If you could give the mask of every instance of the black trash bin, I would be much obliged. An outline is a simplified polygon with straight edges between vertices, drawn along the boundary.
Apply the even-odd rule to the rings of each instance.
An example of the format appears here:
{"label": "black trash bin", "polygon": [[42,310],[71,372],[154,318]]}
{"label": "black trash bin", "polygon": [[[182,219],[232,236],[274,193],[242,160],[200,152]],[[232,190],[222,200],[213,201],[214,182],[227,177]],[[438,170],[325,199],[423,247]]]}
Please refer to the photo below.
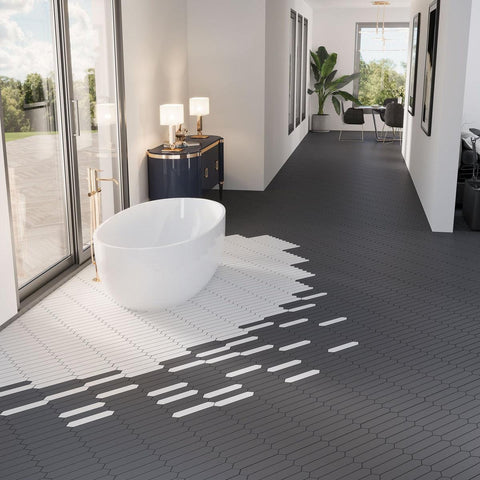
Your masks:
{"label": "black trash bin", "polygon": [[472,230],[480,230],[480,180],[475,180],[471,179],[465,181],[463,203],[463,214],[466,221],[469,226]]}

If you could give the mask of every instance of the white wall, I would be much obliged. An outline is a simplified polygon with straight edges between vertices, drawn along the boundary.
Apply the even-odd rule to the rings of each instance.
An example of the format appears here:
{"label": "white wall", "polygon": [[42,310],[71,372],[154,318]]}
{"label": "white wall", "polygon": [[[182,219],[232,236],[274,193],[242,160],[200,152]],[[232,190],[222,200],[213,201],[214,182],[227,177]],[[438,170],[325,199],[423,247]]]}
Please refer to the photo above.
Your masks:
{"label": "white wall", "polygon": [[464,101],[463,120],[463,129],[466,130],[471,127],[480,128],[480,56],[478,50],[480,43],[480,0],[472,0],[472,6],[470,23],[469,44],[467,62],[467,69]]}
{"label": "white wall", "polygon": [[166,103],[182,103],[187,106],[187,67],[186,0],[122,0],[122,20],[124,52],[126,113],[129,173],[130,187],[130,200],[132,205],[148,200],[148,187],[146,150],[158,145],[168,138],[168,127],[159,125],[159,105]]}
{"label": "white wall", "polygon": [[[225,138],[225,188],[230,189],[255,190],[264,190],[264,122],[265,74],[264,62],[265,56],[265,0],[188,0],[188,90],[190,96],[206,96],[210,98],[210,115],[203,118],[203,133],[217,134]],[[190,117],[189,130],[194,132],[196,123],[195,117]]]}
{"label": "white wall", "polygon": [[[294,10],[309,21],[309,36],[307,44],[310,49],[313,28],[313,12],[310,6],[303,0],[266,0],[266,40],[265,63],[266,72],[265,81],[265,169],[264,184],[266,188],[271,181],[294,150],[308,132],[309,103],[307,98],[307,114],[305,120],[288,135],[288,118],[289,100],[288,96],[289,82],[290,15],[290,9]],[[309,64],[307,65],[307,73],[309,79]]]}
{"label": "white wall", "polygon": [[[315,8],[314,13],[314,30],[311,49],[316,50],[319,46],[324,45],[329,53],[336,52],[338,56],[337,65],[338,75],[353,74],[355,67],[355,44],[356,22],[376,22],[377,16],[377,7],[369,6],[365,8]],[[358,130],[358,126],[342,124],[341,117],[336,114],[330,100],[328,100],[326,111],[330,116],[328,123],[328,128],[336,130]],[[409,8],[402,8],[386,7],[385,12],[385,22],[409,22]],[[314,93],[311,97],[311,113],[317,113],[318,109],[317,97]],[[373,130],[373,122],[370,114],[365,116],[365,130]],[[344,88],[351,93],[353,89],[353,82]]]}
{"label": "white wall", "polygon": [[17,291],[15,278],[14,261],[14,257],[11,232],[10,227],[9,204],[9,198],[7,190],[7,182],[5,165],[6,165],[3,154],[3,150],[0,146],[0,273],[0,326],[17,313]]}
{"label": "white wall", "polygon": [[415,117],[406,114],[404,128],[406,141],[403,149],[406,162],[431,228],[434,232],[453,232],[456,186],[459,152],[459,141],[462,121],[468,39],[470,23],[471,0],[441,0],[440,18],[432,125],[431,137],[426,136],[421,127],[421,115],[425,62],[426,40],[428,25],[428,8],[431,0],[412,0],[410,17],[421,11],[421,26],[416,98],[417,103]]}

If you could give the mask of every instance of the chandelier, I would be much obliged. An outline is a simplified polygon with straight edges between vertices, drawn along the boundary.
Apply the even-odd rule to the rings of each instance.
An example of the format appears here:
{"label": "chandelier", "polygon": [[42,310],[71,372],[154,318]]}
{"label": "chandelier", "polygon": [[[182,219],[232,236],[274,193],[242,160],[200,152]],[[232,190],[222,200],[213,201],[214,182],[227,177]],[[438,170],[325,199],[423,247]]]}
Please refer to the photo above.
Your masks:
{"label": "chandelier", "polygon": [[383,46],[385,47],[385,7],[391,4],[389,1],[381,0],[372,1],[372,5],[376,6],[377,8],[376,34],[378,36],[379,32],[380,20],[380,13],[382,17],[381,24],[381,38]]}

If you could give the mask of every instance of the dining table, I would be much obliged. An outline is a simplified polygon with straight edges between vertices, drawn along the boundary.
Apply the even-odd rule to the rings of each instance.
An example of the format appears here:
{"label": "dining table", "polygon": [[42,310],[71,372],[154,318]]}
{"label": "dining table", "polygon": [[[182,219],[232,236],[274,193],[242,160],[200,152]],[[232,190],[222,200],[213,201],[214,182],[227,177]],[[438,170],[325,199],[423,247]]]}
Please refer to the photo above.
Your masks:
{"label": "dining table", "polygon": [[380,115],[380,113],[385,111],[386,107],[385,106],[377,105],[360,105],[362,106],[358,106],[354,107],[364,111],[364,113],[371,113],[372,115],[374,127],[376,141],[379,142],[383,142],[383,138],[380,137],[379,134],[377,127],[376,118],[376,114]]}

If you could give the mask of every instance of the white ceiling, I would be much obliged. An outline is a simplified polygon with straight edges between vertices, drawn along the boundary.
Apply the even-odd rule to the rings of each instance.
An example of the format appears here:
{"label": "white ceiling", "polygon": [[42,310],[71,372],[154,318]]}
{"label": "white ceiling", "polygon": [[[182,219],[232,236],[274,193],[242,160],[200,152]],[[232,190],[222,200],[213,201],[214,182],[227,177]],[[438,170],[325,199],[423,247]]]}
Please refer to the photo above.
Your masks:
{"label": "white ceiling", "polygon": [[[306,0],[313,8],[324,7],[347,8],[377,8],[372,5],[372,0]],[[391,4],[390,7],[409,7],[411,0],[389,0]],[[388,6],[385,8],[389,8]]]}

